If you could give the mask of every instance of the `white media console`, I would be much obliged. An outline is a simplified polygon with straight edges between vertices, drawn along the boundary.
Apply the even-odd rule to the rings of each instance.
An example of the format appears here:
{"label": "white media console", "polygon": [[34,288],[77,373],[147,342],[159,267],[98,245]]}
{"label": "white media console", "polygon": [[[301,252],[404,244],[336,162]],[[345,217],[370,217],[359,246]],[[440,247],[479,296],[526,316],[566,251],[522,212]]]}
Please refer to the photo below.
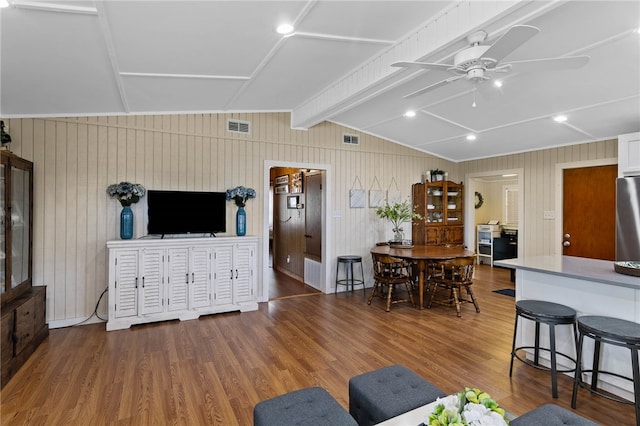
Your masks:
{"label": "white media console", "polygon": [[202,315],[234,311],[244,312],[258,309],[257,283],[258,279],[258,237],[246,237],[188,238],[117,240],[107,242],[109,268],[108,276],[109,298],[109,316],[106,328],[109,331],[128,328],[135,324],[177,319],[184,320],[195,319]]}

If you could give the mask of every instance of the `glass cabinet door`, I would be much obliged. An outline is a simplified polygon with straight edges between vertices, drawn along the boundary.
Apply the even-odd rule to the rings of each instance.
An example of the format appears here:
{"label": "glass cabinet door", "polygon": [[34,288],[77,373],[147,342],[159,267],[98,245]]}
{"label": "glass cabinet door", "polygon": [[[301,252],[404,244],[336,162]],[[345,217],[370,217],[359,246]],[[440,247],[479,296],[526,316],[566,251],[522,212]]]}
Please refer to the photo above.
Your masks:
{"label": "glass cabinet door", "polygon": [[11,205],[11,226],[12,236],[11,240],[12,246],[11,269],[11,286],[15,287],[29,279],[30,229],[30,175],[29,171],[13,167],[11,169],[11,191],[12,196]]}
{"label": "glass cabinet door", "polygon": [[427,190],[427,218],[426,216],[427,223],[442,223],[444,217],[443,213],[444,193],[442,184],[429,184]]}
{"label": "glass cabinet door", "polygon": [[451,185],[447,187],[447,224],[458,224],[463,222],[462,197],[462,187],[457,185]]}

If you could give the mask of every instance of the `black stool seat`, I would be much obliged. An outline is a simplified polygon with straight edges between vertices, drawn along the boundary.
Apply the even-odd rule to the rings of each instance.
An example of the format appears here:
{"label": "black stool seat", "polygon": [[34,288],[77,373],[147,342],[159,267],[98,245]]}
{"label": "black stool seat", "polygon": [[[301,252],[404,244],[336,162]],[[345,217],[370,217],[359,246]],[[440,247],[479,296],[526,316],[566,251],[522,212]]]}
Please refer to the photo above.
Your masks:
{"label": "black stool seat", "polygon": [[[363,285],[363,291],[366,295],[363,266],[362,265],[362,257],[355,255],[344,255],[342,256],[338,256],[337,260],[336,275],[336,282],[335,293],[337,293],[338,285],[345,285],[348,292],[350,284],[352,292],[354,289],[354,285]],[[361,275],[361,279],[354,279],[353,264],[360,263]],[[345,265],[345,278],[340,280],[339,276],[340,264]]]}
{"label": "black stool seat", "polygon": [[[617,402],[635,405],[636,415],[636,424],[640,426],[640,368],[638,358],[638,351],[640,347],[640,323],[604,316],[596,316],[586,315],[578,318],[577,322],[579,337],[577,347],[577,359],[581,361],[584,337],[588,337],[595,340],[592,369],[582,369],[579,362],[575,374],[571,407],[576,409],[578,387],[584,388],[595,394]],[[631,352],[632,378],[613,372],[602,370],[600,368],[601,344],[603,343],[628,348]],[[597,386],[599,374],[605,374],[633,382],[634,388],[634,402],[600,391]],[[583,380],[581,375],[586,372],[592,373],[592,381],[590,386],[586,385]]]}
{"label": "black stool seat", "polygon": [[520,316],[546,323],[563,324],[571,324],[575,321],[577,313],[574,309],[564,305],[552,302],[536,300],[521,300],[516,303],[516,310]]}
{"label": "black stool seat", "polygon": [[[509,376],[512,376],[514,358],[532,367],[551,371],[552,381],[552,397],[557,399],[557,373],[571,372],[576,370],[576,360],[569,355],[556,350],[555,325],[573,325],[574,343],[577,339],[576,319],[577,313],[573,308],[557,303],[538,300],[521,300],[516,302],[516,312],[511,357],[510,372]],[[518,326],[518,320],[521,317],[535,322],[535,341],[533,346],[515,346]],[[549,328],[549,348],[540,347],[540,324],[547,324]],[[549,352],[551,357],[550,368],[539,363],[539,351]],[[573,364],[573,368],[557,369],[557,359],[558,355],[568,360]],[[523,356],[517,352],[531,348],[534,352],[534,360],[530,360]]]}
{"label": "black stool seat", "polygon": [[623,346],[632,345],[640,345],[640,324],[634,322],[621,319],[603,316],[582,316],[578,318],[578,328],[586,333],[597,335],[602,339],[611,340],[606,343],[616,344],[617,342]]}

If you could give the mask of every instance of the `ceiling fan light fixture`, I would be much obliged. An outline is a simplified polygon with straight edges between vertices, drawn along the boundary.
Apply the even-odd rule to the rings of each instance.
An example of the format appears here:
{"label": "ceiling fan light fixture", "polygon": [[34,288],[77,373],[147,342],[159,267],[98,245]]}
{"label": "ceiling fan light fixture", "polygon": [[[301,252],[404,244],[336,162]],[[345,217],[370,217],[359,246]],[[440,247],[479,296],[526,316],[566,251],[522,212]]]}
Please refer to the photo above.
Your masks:
{"label": "ceiling fan light fixture", "polygon": [[280,25],[279,25],[276,30],[279,34],[287,35],[293,32],[294,28],[291,24],[285,23]]}
{"label": "ceiling fan light fixture", "polygon": [[557,123],[562,123],[568,120],[566,115],[557,115],[553,117],[553,120]]}
{"label": "ceiling fan light fixture", "polygon": [[403,115],[403,116],[408,118],[412,118],[416,116],[416,112],[413,110],[407,110]]}
{"label": "ceiling fan light fixture", "polygon": [[498,88],[501,88],[503,84],[501,80],[494,80],[494,86]]}
{"label": "ceiling fan light fixture", "polygon": [[470,134],[466,136],[466,140],[471,141],[475,141],[477,138],[475,134]]}

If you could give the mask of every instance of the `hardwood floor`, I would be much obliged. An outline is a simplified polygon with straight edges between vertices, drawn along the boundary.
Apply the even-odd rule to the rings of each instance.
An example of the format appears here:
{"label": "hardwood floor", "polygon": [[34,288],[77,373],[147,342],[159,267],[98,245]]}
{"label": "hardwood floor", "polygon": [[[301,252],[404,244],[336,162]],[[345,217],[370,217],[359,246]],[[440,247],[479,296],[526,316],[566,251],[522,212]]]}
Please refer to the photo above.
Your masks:
{"label": "hardwood floor", "polygon": [[[474,288],[482,313],[476,313],[471,304],[462,305],[462,318],[457,318],[455,309],[439,305],[421,311],[404,304],[394,304],[390,312],[384,312],[384,301],[375,298],[370,307],[361,292],[288,298],[262,303],[256,312],[219,314],[183,322],[176,321],[135,326],[128,330],[106,332],[104,323],[52,330],[48,339],[1,392],[1,425],[138,425],[142,424],[219,425],[252,425],[252,407],[259,401],[303,387],[323,386],[344,406],[348,408],[348,379],[358,374],[397,363],[407,366],[447,393],[453,393],[466,386],[478,387],[488,392],[505,408],[518,415],[550,401],[569,409],[572,381],[568,376],[559,376],[559,399],[551,399],[549,374],[518,363],[514,367],[513,379],[508,376],[514,311],[514,298],[491,292],[511,286],[508,271],[483,265],[478,268]],[[610,425],[635,425],[634,407],[616,403],[581,391],[576,412],[601,424]]]}
{"label": "hardwood floor", "polygon": [[269,275],[265,278],[269,281],[269,300],[275,300],[293,297],[304,296],[322,293],[320,291],[306,284],[272,268],[268,268]]}

